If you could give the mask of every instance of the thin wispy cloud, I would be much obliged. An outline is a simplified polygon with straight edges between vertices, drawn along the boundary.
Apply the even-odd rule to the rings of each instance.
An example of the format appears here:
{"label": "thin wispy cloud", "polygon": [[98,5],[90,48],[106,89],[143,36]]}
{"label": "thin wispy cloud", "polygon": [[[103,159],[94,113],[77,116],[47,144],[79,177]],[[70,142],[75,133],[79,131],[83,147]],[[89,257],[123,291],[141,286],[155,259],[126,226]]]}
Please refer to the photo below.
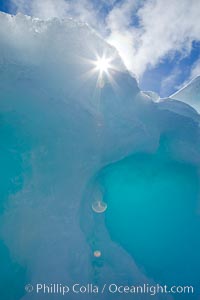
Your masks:
{"label": "thin wispy cloud", "polygon": [[190,78],[191,80],[200,75],[200,57],[193,65],[191,69]]}
{"label": "thin wispy cloud", "polygon": [[[178,67],[174,67],[174,68],[171,73],[162,80],[160,90],[160,94],[163,95],[169,95],[169,92],[171,89],[176,83],[178,78],[179,78],[181,71]],[[179,87],[176,88],[179,89]]]}
{"label": "thin wispy cloud", "polygon": [[192,64],[188,78],[187,78],[179,85],[178,85],[176,90],[180,90],[181,89],[187,85],[194,79],[198,76],[200,76],[200,58],[193,64]]}

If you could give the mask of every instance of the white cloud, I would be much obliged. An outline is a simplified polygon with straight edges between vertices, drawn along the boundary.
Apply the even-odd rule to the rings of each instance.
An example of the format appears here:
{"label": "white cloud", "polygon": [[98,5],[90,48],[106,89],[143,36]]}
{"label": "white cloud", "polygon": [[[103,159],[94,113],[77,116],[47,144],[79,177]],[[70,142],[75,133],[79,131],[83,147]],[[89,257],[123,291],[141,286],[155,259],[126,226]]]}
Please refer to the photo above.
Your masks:
{"label": "white cloud", "polygon": [[[194,0],[189,1],[185,0],[180,1],[178,0],[154,0],[152,1],[148,1],[145,6],[141,8],[138,12],[141,22],[141,29],[143,32],[140,37],[141,44],[136,56],[138,63],[136,67],[138,72],[142,72],[148,64],[154,66],[167,55],[173,52],[178,51],[185,55],[189,53],[191,49],[193,40],[200,40],[200,24],[199,19],[200,1]],[[143,68],[140,66],[143,64]]]}
{"label": "white cloud", "polygon": [[125,63],[129,70],[135,71],[135,56],[138,46],[137,41],[139,41],[139,36],[140,30],[132,26],[132,22],[136,16],[137,10],[139,6],[139,0],[127,0],[116,6],[111,10],[106,19],[107,28],[110,30],[110,34],[107,40],[113,45],[117,48]]}
{"label": "white cloud", "polygon": [[[136,11],[137,8],[136,1],[130,1],[126,0],[119,10],[114,9],[110,12],[110,16],[108,18],[108,25],[111,29],[111,34],[109,39],[118,49],[127,62],[128,67],[138,75],[141,76],[148,66],[153,67],[168,55],[172,55],[174,51],[178,51],[187,56],[191,49],[193,40],[200,40],[200,24],[199,19],[200,1],[194,0],[189,1],[187,0],[151,0],[145,1],[143,6]],[[136,14],[139,19],[139,28],[131,27],[131,19]]]}
{"label": "white cloud", "polygon": [[[148,67],[154,67],[168,55],[173,55],[174,51],[179,51],[183,56],[190,54],[193,40],[200,40],[200,24],[199,20],[200,2],[199,0],[140,0],[124,0],[120,1],[112,0],[99,0],[95,7],[93,0],[57,0],[12,0],[17,7],[19,11],[43,18],[56,17],[62,18],[65,16],[73,16],[92,25],[111,43],[117,48],[128,68],[138,76],[140,77]],[[103,5],[109,7],[107,15],[99,14]]]}

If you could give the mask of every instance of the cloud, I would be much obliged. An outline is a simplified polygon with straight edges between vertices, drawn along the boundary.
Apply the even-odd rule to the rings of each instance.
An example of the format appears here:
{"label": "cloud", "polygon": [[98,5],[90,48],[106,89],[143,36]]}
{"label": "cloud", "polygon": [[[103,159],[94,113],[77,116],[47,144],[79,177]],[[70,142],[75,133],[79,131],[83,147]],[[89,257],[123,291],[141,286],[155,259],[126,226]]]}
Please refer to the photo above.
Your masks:
{"label": "cloud", "polygon": [[141,1],[127,0],[114,7],[109,13],[106,19],[106,24],[108,29],[110,33],[107,39],[109,43],[110,43],[116,47],[119,53],[122,57],[128,69],[133,71],[137,70],[135,68],[136,63],[135,58],[136,51],[137,51],[140,31],[137,27],[132,26],[133,21],[137,16],[137,10]]}
{"label": "cloud", "polygon": [[[186,0],[178,1],[180,0],[148,0],[138,7],[136,1],[126,1],[117,9],[114,8],[107,19],[111,32],[109,39],[111,43],[115,45],[125,60],[127,66],[139,76],[143,74],[148,67],[154,67],[164,59],[168,55],[172,55],[178,50],[183,56],[190,54],[193,40],[200,40],[200,24],[199,20],[200,2],[195,0],[190,1]],[[136,16],[138,17],[139,23],[137,27],[132,27],[131,20]]]}
{"label": "cloud", "polygon": [[189,76],[178,86],[177,85],[177,90],[179,90],[186,86],[187,85],[194,79],[198,76],[200,76],[200,57],[199,60],[198,58],[196,62],[195,60],[195,62],[191,67]]}
{"label": "cloud", "polygon": [[162,96],[167,97],[165,96],[170,96],[170,95],[174,89],[175,88],[177,88],[177,82],[181,74],[181,70],[177,67],[174,67],[170,74],[164,78],[161,82],[160,90],[160,94],[161,98]]}
{"label": "cloud", "polygon": [[[181,52],[183,56],[189,54],[191,50],[193,40],[200,40],[200,24],[199,20],[200,2],[195,0],[190,1],[186,0],[178,1],[180,0],[155,0],[153,1],[148,1],[145,6],[138,11],[138,15],[140,18],[140,22],[142,33],[140,37],[140,48],[139,48],[136,56],[138,64],[136,66],[138,72],[143,72],[147,65],[154,66],[168,55],[172,54],[176,51]],[[142,69],[141,65],[144,65]]]}
{"label": "cloud", "polygon": [[97,1],[87,0],[33,0],[29,1],[25,0],[12,0],[12,3],[16,5],[18,11],[42,18],[48,18],[55,17],[62,18],[66,16],[71,16],[88,23],[99,31],[109,42],[115,46],[122,57],[128,69],[135,73],[138,77],[142,76],[147,68],[153,68],[169,55],[173,56],[177,50],[184,57],[190,53],[192,46],[192,41],[200,41],[200,24],[199,19],[200,1],[194,0],[134,0],[123,0],[119,1],[113,0],[101,0]]}

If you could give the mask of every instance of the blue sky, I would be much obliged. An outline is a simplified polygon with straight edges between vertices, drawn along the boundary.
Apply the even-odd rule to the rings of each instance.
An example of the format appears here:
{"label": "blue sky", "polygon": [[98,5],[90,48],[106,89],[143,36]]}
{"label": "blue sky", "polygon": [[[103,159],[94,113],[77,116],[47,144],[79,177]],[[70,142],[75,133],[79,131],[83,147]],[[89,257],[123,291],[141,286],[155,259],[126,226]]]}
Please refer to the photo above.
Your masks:
{"label": "blue sky", "polygon": [[193,42],[191,52],[185,57],[181,57],[180,53],[178,52],[175,53],[173,58],[167,57],[160,63],[152,69],[151,68],[146,70],[141,78],[140,85],[142,89],[152,90],[157,92],[159,94],[164,97],[172,94],[193,78],[193,76],[190,76],[191,70],[193,65],[199,61],[200,57],[200,42]]}
{"label": "blue sky", "polygon": [[87,22],[93,27],[110,43],[116,47],[123,59],[128,69],[135,74],[138,79],[141,90],[152,90],[164,97],[168,96],[176,91],[194,77],[200,74],[200,21],[199,17],[200,5],[200,0],[167,0],[71,0],[0,0],[0,10],[14,14],[20,12],[42,18],[56,17],[60,18],[71,16]]}
{"label": "blue sky", "polygon": [[0,0],[0,11],[7,12],[9,12],[9,5],[8,1],[2,0]]}

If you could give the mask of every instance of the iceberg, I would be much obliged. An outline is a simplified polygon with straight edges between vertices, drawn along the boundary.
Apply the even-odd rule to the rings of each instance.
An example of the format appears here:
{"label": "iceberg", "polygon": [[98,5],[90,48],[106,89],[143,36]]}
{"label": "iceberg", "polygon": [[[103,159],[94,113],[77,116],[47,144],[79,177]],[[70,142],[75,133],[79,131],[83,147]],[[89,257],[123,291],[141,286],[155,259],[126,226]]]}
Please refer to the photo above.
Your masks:
{"label": "iceberg", "polygon": [[[2,280],[1,288],[4,299],[13,299],[12,293],[19,299],[38,299],[37,293],[25,293],[24,284],[29,283],[34,286],[38,283],[44,282],[48,284],[61,283],[71,285],[75,283],[82,285],[112,283],[126,285],[162,282],[163,278],[156,277],[149,266],[142,266],[142,260],[138,257],[137,247],[148,248],[148,243],[141,242],[135,234],[137,244],[133,250],[128,246],[128,241],[133,240],[130,235],[124,243],[113,236],[110,222],[113,192],[111,189],[111,180],[107,176],[112,168],[112,177],[117,179],[112,183],[116,188],[127,184],[117,174],[127,174],[118,170],[118,163],[122,163],[120,170],[134,170],[135,161],[126,164],[126,159],[135,155],[144,154],[148,156],[147,168],[141,164],[136,165],[135,187],[143,185],[143,189],[156,191],[149,183],[153,179],[160,198],[168,187],[167,182],[171,180],[172,165],[181,173],[180,163],[184,173],[187,168],[192,168],[191,176],[185,177],[179,181],[183,190],[187,177],[192,186],[191,193],[193,198],[183,200],[187,208],[188,201],[192,203],[191,214],[198,218],[199,196],[196,186],[199,179],[200,151],[199,114],[187,104],[171,99],[158,99],[155,94],[141,92],[135,78],[128,72],[116,50],[102,39],[89,25],[70,19],[60,20],[56,19],[44,21],[19,14],[15,16],[0,13],[0,137],[1,141],[0,154],[1,201],[0,212],[0,235],[3,246],[9,255],[5,255],[7,263],[12,265],[12,274]],[[92,208],[96,193],[102,193],[107,209],[102,214],[95,213]],[[118,211],[127,206],[126,199],[127,190],[123,190],[124,196],[117,200]],[[105,294],[100,295],[101,299],[120,299],[121,295]],[[162,173],[162,185],[154,173],[166,167],[167,171]],[[170,295],[157,294],[154,299],[172,299]],[[91,299],[90,295],[76,295],[76,299]],[[16,285],[16,276],[21,276],[21,283]],[[146,156],[137,158],[139,162],[145,161]],[[104,64],[99,66],[99,59],[104,58]],[[135,208],[130,205],[130,211],[138,209],[137,202]],[[49,295],[43,294],[41,299],[48,299]],[[141,299],[148,299],[149,295],[141,295]],[[117,224],[125,224],[126,217]],[[133,295],[126,295],[127,299],[132,299]],[[150,162],[155,162],[155,170]],[[149,249],[153,250],[153,246],[149,243]],[[143,208],[148,205],[143,201]],[[162,239],[162,247],[166,246]],[[8,282],[12,282],[8,290]],[[136,192],[134,199],[138,197]]]}

